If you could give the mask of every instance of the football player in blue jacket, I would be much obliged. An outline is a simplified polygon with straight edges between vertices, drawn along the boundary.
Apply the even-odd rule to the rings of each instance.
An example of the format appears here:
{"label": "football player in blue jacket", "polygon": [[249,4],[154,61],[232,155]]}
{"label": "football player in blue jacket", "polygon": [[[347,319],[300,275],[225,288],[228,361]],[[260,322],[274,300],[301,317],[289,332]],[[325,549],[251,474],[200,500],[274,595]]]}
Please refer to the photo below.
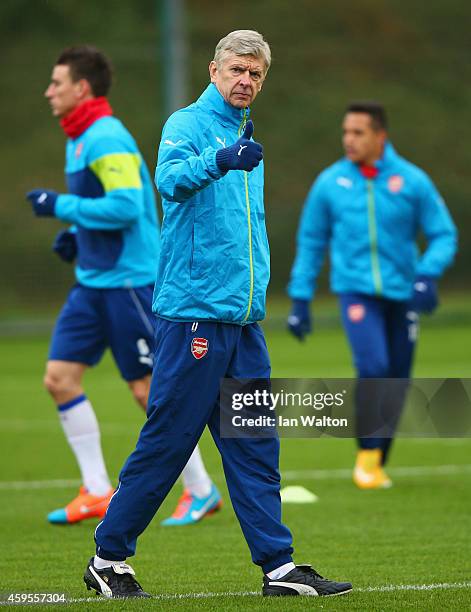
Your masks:
{"label": "football player in blue jacket", "polygon": [[[392,397],[383,392],[371,394],[372,387],[361,379],[409,379],[417,331],[418,313],[432,313],[438,304],[437,281],[451,263],[457,249],[457,232],[443,199],[426,173],[399,155],[388,138],[386,114],[382,105],[374,102],[352,103],[347,109],[343,123],[343,144],[346,156],[323,171],[314,182],[305,202],[297,237],[297,251],[288,288],[293,303],[288,322],[289,330],[302,341],[312,328],[309,304],[313,298],[326,251],[330,252],[330,288],[339,297],[342,319],[351,348],[359,382],[356,395],[357,426],[359,450],[354,471],[354,482],[361,488],[384,488],[392,485],[383,468],[404,401],[406,385],[397,384]],[[382,412],[388,415],[391,431],[387,437],[363,436],[377,420]],[[427,246],[423,253],[419,252],[417,242],[420,231],[425,235]]]}
{"label": "football player in blue jacket", "polygon": [[[63,50],[54,66],[51,81],[45,94],[67,137],[65,169],[68,193],[60,194],[50,190],[34,189],[27,197],[38,217],[53,217],[72,225],[58,233],[53,249],[66,262],[75,262],[76,281],[57,320],[51,343],[44,384],[56,402],[64,432],[79,464],[83,483],[78,495],[64,507],[49,513],[48,520],[55,524],[69,524],[104,515],[113,491],[102,454],[99,426],[92,406],[82,387],[82,378],[87,368],[98,363],[107,347],[111,349],[118,368],[140,406],[146,410],[153,360],[154,317],[151,306],[160,248],[160,237],[153,184],[144,161],[132,136],[113,113],[106,97],[111,84],[111,66],[104,54],[92,47],[82,46]],[[198,514],[198,520],[221,505],[220,495],[205,470],[197,447],[183,473],[185,490],[175,514],[164,522],[175,525],[197,522],[190,513],[181,511],[196,501],[206,509]]]}

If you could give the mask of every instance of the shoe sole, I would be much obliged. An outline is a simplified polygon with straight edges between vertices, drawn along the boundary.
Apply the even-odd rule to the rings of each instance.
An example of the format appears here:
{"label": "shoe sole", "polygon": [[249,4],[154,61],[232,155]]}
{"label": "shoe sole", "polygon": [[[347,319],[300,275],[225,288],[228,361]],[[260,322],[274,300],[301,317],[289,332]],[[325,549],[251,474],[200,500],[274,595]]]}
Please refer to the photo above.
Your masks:
{"label": "shoe sole", "polygon": [[209,516],[221,510],[223,505],[223,504],[222,500],[219,500],[217,504],[211,509],[206,512],[200,520],[201,520],[207,516]]}
{"label": "shoe sole", "polygon": [[388,489],[392,488],[393,484],[392,481],[388,481],[378,484],[372,484],[374,485],[361,483],[355,480],[353,480],[354,483],[358,489],[363,490],[369,490]]}
{"label": "shoe sole", "polygon": [[53,525],[64,526],[77,524],[83,521],[91,519],[97,519],[102,520],[107,512],[103,512],[102,514],[92,514],[88,513],[84,516],[78,518],[74,520],[67,520],[62,522],[58,522],[52,521],[48,519],[49,524]]}
{"label": "shoe sole", "polygon": [[294,592],[290,593],[282,593],[278,591],[269,593],[263,592],[262,593],[263,596],[270,596],[281,597],[285,596],[290,597],[329,597],[345,595],[352,592],[353,588],[347,590],[336,593],[327,594],[323,595],[311,595],[295,593]]}

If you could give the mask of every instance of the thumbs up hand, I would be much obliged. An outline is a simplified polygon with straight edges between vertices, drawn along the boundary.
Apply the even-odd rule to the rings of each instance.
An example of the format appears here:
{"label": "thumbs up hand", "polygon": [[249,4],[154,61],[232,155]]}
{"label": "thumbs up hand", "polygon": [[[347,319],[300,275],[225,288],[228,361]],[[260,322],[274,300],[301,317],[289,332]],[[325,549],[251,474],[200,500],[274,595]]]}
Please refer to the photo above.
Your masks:
{"label": "thumbs up hand", "polygon": [[254,128],[253,122],[250,119],[246,124],[244,132],[240,138],[231,146],[218,150],[216,154],[216,162],[221,171],[226,172],[229,170],[244,170],[249,172],[258,166],[263,157],[263,146],[251,139]]}

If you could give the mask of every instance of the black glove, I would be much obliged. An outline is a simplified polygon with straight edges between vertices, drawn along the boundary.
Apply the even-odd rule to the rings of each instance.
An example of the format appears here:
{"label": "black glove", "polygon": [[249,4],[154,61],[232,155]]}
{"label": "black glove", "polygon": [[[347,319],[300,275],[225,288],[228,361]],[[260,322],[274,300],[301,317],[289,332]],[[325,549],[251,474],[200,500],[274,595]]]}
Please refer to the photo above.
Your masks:
{"label": "black glove", "polygon": [[422,313],[431,314],[436,308],[439,302],[436,282],[433,278],[425,276],[418,276],[414,283],[414,293],[411,299],[410,305],[410,309],[418,313]]}
{"label": "black glove", "polygon": [[77,247],[76,234],[68,230],[61,230],[56,236],[52,246],[52,250],[57,253],[60,258],[65,261],[70,263],[73,262],[77,255]]}
{"label": "black glove", "polygon": [[40,189],[36,189],[27,193],[26,197],[31,203],[33,211],[36,216],[55,216],[55,207],[58,195],[60,195],[55,191]]}
{"label": "black glove", "polygon": [[263,146],[256,142],[251,140],[254,128],[253,121],[248,120],[244,132],[240,138],[231,146],[218,150],[216,154],[216,162],[219,168],[226,173],[229,170],[242,170],[249,171],[258,166],[263,157]]}
{"label": "black glove", "polygon": [[291,312],[287,320],[288,328],[291,333],[301,341],[303,341],[305,335],[309,334],[312,330],[312,323],[309,308],[309,300],[293,299]]}

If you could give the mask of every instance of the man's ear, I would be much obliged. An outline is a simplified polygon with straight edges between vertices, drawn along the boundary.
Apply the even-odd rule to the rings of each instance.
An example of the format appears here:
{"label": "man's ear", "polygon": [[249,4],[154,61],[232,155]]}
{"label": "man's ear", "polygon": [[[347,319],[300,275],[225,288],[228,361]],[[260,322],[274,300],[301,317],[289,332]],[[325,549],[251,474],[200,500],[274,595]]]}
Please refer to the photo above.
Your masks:
{"label": "man's ear", "polygon": [[93,97],[93,93],[89,81],[86,79],[80,79],[75,83],[75,87],[78,99],[85,99],[89,97]]}
{"label": "man's ear", "polygon": [[209,65],[209,69],[210,79],[212,83],[215,83],[216,79],[217,67],[215,60],[211,61]]}

